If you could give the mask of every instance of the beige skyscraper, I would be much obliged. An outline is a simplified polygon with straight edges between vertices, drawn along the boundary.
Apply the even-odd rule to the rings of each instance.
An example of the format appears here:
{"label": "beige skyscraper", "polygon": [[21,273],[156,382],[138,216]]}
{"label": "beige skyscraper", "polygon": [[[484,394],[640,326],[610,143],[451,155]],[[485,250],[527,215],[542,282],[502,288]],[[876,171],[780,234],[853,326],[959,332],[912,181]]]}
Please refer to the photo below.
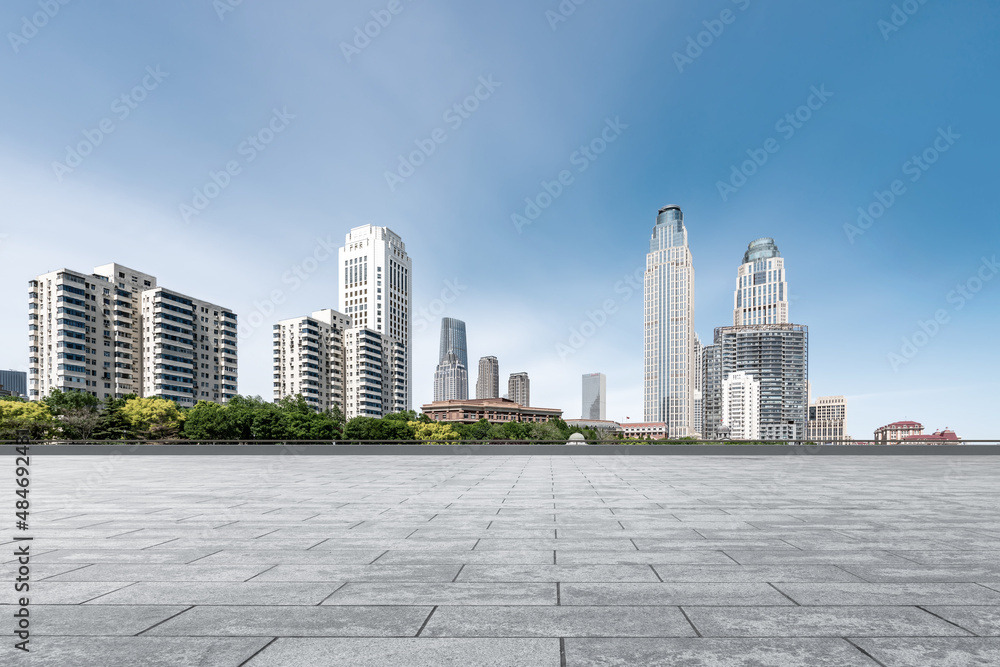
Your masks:
{"label": "beige skyscraper", "polygon": [[476,386],[476,399],[495,398],[499,398],[499,370],[498,361],[495,356],[484,356],[479,361],[479,368]]}
{"label": "beige skyscraper", "polygon": [[693,262],[689,247],[682,212],[679,206],[668,206],[659,210],[653,230],[646,262],[644,288],[644,422],[665,422],[668,438],[694,435],[695,411],[694,405],[695,387],[694,276]]}
{"label": "beige skyscraper", "polygon": [[520,372],[509,375],[508,388],[508,398],[518,404],[524,406],[530,406],[530,382],[527,372]]}
{"label": "beige skyscraper", "polygon": [[288,396],[302,395],[308,404],[320,411],[327,411],[336,406],[346,415],[346,334],[351,325],[350,317],[331,309],[314,312],[311,316],[294,318],[280,321],[273,328],[273,396],[276,401]]}

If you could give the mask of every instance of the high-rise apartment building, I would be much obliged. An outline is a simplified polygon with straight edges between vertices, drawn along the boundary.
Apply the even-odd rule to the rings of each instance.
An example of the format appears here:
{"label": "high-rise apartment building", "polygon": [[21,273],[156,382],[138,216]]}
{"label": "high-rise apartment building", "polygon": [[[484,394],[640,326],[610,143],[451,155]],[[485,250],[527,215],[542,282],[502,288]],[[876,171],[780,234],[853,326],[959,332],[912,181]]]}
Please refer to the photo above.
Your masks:
{"label": "high-rise apartment building", "polygon": [[435,372],[434,389],[434,401],[457,400],[468,400],[468,364],[466,330],[465,322],[452,318],[442,318],[441,330],[439,362]]}
{"label": "high-rise apartment building", "polygon": [[646,422],[666,422],[668,437],[680,437],[692,435],[694,431],[695,349],[694,316],[694,271],[681,209],[677,206],[668,206],[659,210],[650,242],[644,281],[644,418]]}
{"label": "high-rise apartment building", "polygon": [[807,436],[808,408],[808,326],[793,324],[772,324],[715,328],[715,344],[721,348],[720,363],[723,383],[731,373],[742,371],[760,381],[760,438],[768,440],[804,440]]}
{"label": "high-rise apartment building", "polygon": [[390,408],[391,394],[383,389],[389,384],[391,375],[390,366],[393,353],[394,342],[385,338],[379,332],[366,328],[355,327],[347,329],[345,334],[346,404],[345,417],[349,419],[357,416],[379,418],[396,410]]}
{"label": "high-rise apartment building", "polygon": [[347,414],[346,365],[346,335],[351,326],[350,317],[331,309],[324,309],[307,316],[282,320],[273,326],[273,394],[275,402],[287,396],[301,395],[309,405],[319,411],[328,411],[335,407],[339,408],[343,414]]}
{"label": "high-rise apartment building", "polygon": [[476,387],[476,399],[499,398],[499,370],[498,361],[495,356],[484,356],[479,361],[479,369]]}
{"label": "high-rise apartment building", "polygon": [[27,382],[27,373],[23,371],[9,370],[0,370],[0,389],[11,392],[12,396],[28,397]]}
{"label": "high-rise apartment building", "polygon": [[769,238],[761,238],[750,243],[738,271],[737,287],[734,294],[734,326],[765,324],[785,324],[789,322],[788,291],[783,259],[773,239]]}
{"label": "high-rise apartment building", "polygon": [[759,438],[760,430],[760,396],[761,382],[742,370],[729,374],[722,384],[722,422],[729,430],[729,437],[738,440],[751,440]]}
{"label": "high-rise apartment building", "polygon": [[[340,311],[350,318],[354,327],[378,334],[379,344],[389,360],[380,390],[385,394],[386,413],[408,410],[411,404],[412,348],[412,264],[401,238],[386,227],[366,225],[352,229],[346,236],[345,244],[339,251],[339,275]],[[351,377],[354,371],[348,366],[348,387],[364,387],[365,397],[358,395],[348,407],[348,414],[363,407],[367,410],[374,401],[366,396],[374,391],[367,378]],[[372,341],[370,334],[348,337],[355,341]]]}
{"label": "high-rise apartment building", "polygon": [[695,333],[695,342],[693,358],[694,360],[694,371],[695,375],[694,384],[693,403],[694,417],[693,428],[695,433],[700,437],[704,437],[704,403],[703,380],[703,365],[702,361],[703,347],[699,336]]}
{"label": "high-rise apartment building", "polygon": [[520,405],[525,406],[530,406],[530,382],[527,372],[520,372],[518,373],[513,373],[509,376],[508,387],[508,399]]}
{"label": "high-rise apartment building", "polygon": [[29,364],[28,397],[34,401],[48,396],[55,389],[85,391],[101,398],[129,395],[170,398],[185,407],[202,400],[224,403],[237,394],[237,316],[226,308],[158,287],[155,277],[114,263],[96,267],[91,275],[66,269],[43,274],[29,282]]}
{"label": "high-rise apartment building", "polygon": [[601,372],[582,375],[582,419],[599,420],[606,420],[606,376]]}
{"label": "high-rise apartment building", "polygon": [[815,402],[809,402],[808,436],[810,440],[821,442],[833,442],[849,438],[846,428],[846,398],[842,396],[831,396],[827,397],[818,397]]}
{"label": "high-rise apartment building", "polygon": [[712,344],[704,346],[701,351],[701,357],[702,413],[703,411],[701,437],[705,439],[715,439],[719,437],[718,429],[722,424],[722,383],[724,379],[722,365],[721,346]]}

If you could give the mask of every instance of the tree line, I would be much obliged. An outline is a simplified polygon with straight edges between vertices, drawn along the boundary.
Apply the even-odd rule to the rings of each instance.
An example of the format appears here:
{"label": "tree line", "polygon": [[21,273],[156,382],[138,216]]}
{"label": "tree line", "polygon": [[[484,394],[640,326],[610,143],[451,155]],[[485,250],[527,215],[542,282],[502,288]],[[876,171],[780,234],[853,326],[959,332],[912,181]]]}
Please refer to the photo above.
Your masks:
{"label": "tree line", "polygon": [[586,428],[572,427],[560,419],[544,422],[511,422],[493,425],[484,419],[472,424],[436,422],[411,410],[388,415],[382,418],[356,417],[347,421],[339,408],[326,411],[315,411],[302,396],[287,397],[273,403],[258,397],[235,397],[225,404],[201,401],[191,408],[184,408],[165,398],[143,398],[133,395],[102,400],[84,391],[61,391],[57,389],[41,401],[29,402],[17,397],[0,397],[0,440],[11,440],[23,435],[35,440],[163,440],[185,439],[204,441],[219,440],[410,441],[447,443],[453,441],[565,441],[572,433],[581,433],[589,441],[617,441],[615,437]]}

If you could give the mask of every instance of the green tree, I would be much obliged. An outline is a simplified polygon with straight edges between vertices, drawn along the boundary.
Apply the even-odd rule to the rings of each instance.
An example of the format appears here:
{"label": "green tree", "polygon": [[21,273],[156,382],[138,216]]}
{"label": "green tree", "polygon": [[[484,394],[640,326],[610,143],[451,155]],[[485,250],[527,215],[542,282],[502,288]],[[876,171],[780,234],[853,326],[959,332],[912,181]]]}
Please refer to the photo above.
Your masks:
{"label": "green tree", "polygon": [[125,402],[121,409],[121,415],[129,424],[135,433],[141,434],[144,438],[168,438],[178,434],[183,424],[184,416],[174,401],[162,398],[134,398]]}
{"label": "green tree", "polygon": [[380,440],[387,441],[414,440],[414,429],[405,421],[401,419],[380,419],[365,417],[355,417],[347,422],[344,429],[344,440],[375,441]]}
{"label": "green tree", "polygon": [[79,390],[72,390],[65,392],[55,388],[42,402],[46,404],[59,423],[64,436],[70,439],[89,439],[97,427],[101,419],[98,411],[99,399],[91,393]]}
{"label": "green tree", "polygon": [[227,418],[227,408],[220,404],[201,400],[189,410],[185,417],[183,436],[193,440],[214,440],[231,439],[230,424]]}
{"label": "green tree", "polygon": [[122,409],[128,401],[137,398],[135,394],[128,394],[121,398],[106,398],[100,413],[100,418],[91,438],[101,440],[110,440],[131,439],[137,437],[127,419],[122,415]]}
{"label": "green tree", "polygon": [[53,436],[56,432],[57,424],[54,416],[46,404],[37,402],[11,401],[1,401],[0,406],[0,439],[15,439],[21,431],[26,431],[28,436],[34,440],[43,439]]}
{"label": "green tree", "polygon": [[411,421],[407,423],[413,429],[415,439],[422,441],[441,441],[458,440],[461,435],[448,423],[430,421],[428,424],[420,421]]}

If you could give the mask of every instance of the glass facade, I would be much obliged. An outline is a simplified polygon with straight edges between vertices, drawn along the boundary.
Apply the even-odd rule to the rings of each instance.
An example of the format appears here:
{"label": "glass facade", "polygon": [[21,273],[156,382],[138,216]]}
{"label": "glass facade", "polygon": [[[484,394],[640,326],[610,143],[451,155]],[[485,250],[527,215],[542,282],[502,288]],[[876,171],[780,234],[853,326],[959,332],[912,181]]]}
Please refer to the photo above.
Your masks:
{"label": "glass facade", "polygon": [[582,375],[582,419],[601,420],[606,420],[606,376],[600,373]]}
{"label": "glass facade", "polygon": [[466,329],[465,322],[454,318],[443,318],[441,326],[439,363],[435,373],[434,401],[451,400],[468,400],[468,363]]}

